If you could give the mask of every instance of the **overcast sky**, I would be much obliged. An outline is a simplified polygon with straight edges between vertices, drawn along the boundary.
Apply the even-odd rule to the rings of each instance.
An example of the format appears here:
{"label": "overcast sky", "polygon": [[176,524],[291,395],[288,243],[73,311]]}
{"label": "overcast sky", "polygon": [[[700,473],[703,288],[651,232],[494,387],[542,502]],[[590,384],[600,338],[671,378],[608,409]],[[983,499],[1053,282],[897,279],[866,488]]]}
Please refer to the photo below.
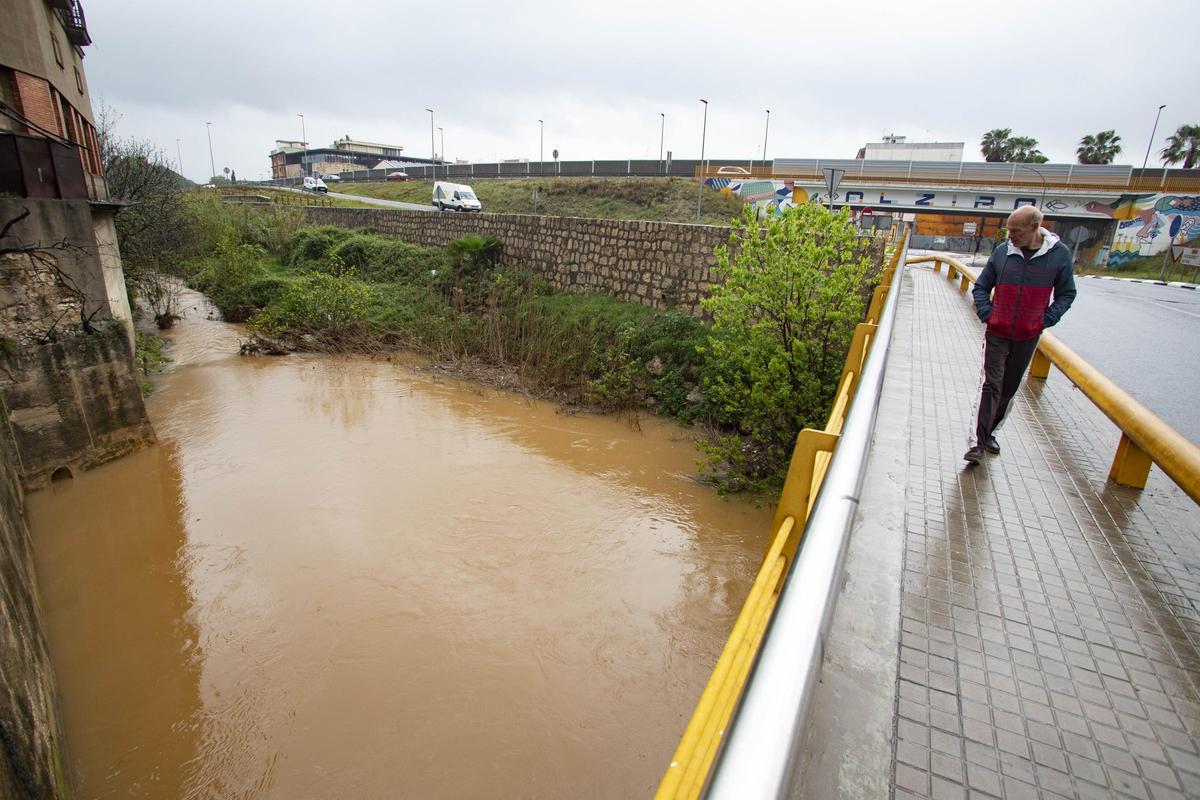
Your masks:
{"label": "overcast sky", "polygon": [[173,162],[180,138],[184,174],[197,181],[211,174],[205,123],[211,121],[215,168],[231,167],[243,178],[264,178],[275,139],[300,139],[302,112],[308,140],[316,148],[342,136],[403,145],[407,154],[430,156],[430,106],[451,160],[539,159],[539,119],[545,120],[545,159],[557,147],[563,159],[658,158],[661,114],[666,113],[665,142],[676,158],[700,157],[702,98],[709,100],[706,153],[709,158],[761,158],[766,108],[771,110],[767,157],[853,157],[861,145],[892,132],[916,141],[966,141],[966,160],[981,160],[977,146],[982,132],[999,126],[1036,138],[1051,161],[1072,161],[1080,136],[1114,127],[1126,146],[1116,162],[1141,166],[1158,105],[1166,102],[1150,164],[1166,136],[1182,123],[1200,123],[1200,91],[1190,37],[1184,3],[1090,0],[990,3],[930,0],[760,3],[652,2],[438,2],[210,0],[180,3],[144,0],[85,0],[92,45],[84,51],[93,102],[116,110],[119,134],[153,140]]}

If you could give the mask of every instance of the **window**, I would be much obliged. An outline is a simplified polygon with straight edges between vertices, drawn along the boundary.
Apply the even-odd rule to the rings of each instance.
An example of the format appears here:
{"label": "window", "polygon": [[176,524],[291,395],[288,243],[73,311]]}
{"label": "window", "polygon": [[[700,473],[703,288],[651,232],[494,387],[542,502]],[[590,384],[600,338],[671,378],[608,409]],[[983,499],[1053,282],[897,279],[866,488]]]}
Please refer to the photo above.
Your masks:
{"label": "window", "polygon": [[56,36],[52,32],[51,39],[55,60],[60,67],[64,66],[63,56],[59,42]]}
{"label": "window", "polygon": [[82,94],[84,93],[83,83],[81,74],[77,66],[74,70],[75,81],[77,86],[78,91]]}

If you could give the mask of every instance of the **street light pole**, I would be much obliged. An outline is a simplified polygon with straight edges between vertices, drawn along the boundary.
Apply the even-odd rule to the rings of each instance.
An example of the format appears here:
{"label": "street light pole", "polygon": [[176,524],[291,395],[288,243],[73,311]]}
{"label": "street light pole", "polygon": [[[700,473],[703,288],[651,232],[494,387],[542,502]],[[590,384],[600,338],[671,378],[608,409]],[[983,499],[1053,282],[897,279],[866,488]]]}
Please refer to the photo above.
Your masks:
{"label": "street light pole", "polygon": [[304,114],[298,114],[302,125],[302,175],[308,175],[307,150],[307,141],[306,136]]}
{"label": "street light pole", "polygon": [[766,165],[767,158],[766,154],[767,150],[767,144],[769,131],[770,109],[766,109],[766,123],[764,133],[764,141],[762,153],[762,162],[764,170]]}
{"label": "street light pole", "polygon": [[181,138],[176,138],[177,146],[177,161],[180,175],[183,175],[182,165],[181,146]]}
{"label": "street light pole", "polygon": [[206,122],[207,129],[208,143],[210,154],[210,166],[212,170],[212,176],[216,177],[215,163],[215,159],[213,158],[213,154],[211,136],[211,122]]}
{"label": "street light pole", "polygon": [[665,137],[665,112],[660,112],[661,119],[660,140],[660,156],[659,161],[660,173],[664,172],[663,165],[663,152]]}
{"label": "street light pole", "polygon": [[1153,145],[1153,140],[1155,135],[1161,112],[1167,105],[1163,104],[1158,107],[1154,124],[1144,160],[1142,169],[1145,170],[1148,161],[1148,157]]}
{"label": "street light pole", "polygon": [[1043,187],[1042,192],[1041,203],[1039,209],[1044,211],[1047,186],[1047,183],[1045,178],[1039,170],[1019,162],[1014,162],[1015,166],[1028,170],[1036,174],[1040,178]]}
{"label": "street light pole", "polygon": [[436,158],[434,134],[434,110],[431,108],[424,109],[430,113],[431,137],[431,167],[433,179],[436,181]]}
{"label": "street light pole", "polygon": [[539,119],[539,175],[544,174],[544,124],[543,120]]}
{"label": "street light pole", "polygon": [[445,161],[446,159],[446,153],[444,143],[444,129],[440,125],[437,129],[439,133],[440,137],[441,145],[441,152],[442,160]]}
{"label": "street light pole", "polygon": [[700,101],[704,106],[704,110],[702,128],[702,140],[700,160],[700,176],[698,193],[697,214],[696,220],[698,224],[701,219],[701,215],[705,174],[704,163],[704,156],[706,136],[706,125],[708,101],[702,98]]}

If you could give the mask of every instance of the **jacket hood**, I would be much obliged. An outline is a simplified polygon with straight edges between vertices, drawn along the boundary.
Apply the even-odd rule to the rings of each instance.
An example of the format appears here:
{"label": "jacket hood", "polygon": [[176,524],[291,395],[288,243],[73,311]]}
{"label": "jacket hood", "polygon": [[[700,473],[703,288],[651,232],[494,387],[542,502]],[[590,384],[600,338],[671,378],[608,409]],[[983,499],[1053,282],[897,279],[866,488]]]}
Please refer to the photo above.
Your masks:
{"label": "jacket hood", "polygon": [[[1043,243],[1033,257],[1035,258],[1049,251],[1060,241],[1060,237],[1053,232],[1043,227],[1039,227],[1039,232],[1043,239]],[[1010,239],[1008,242],[1008,254],[1012,254],[1023,255],[1018,247]]]}

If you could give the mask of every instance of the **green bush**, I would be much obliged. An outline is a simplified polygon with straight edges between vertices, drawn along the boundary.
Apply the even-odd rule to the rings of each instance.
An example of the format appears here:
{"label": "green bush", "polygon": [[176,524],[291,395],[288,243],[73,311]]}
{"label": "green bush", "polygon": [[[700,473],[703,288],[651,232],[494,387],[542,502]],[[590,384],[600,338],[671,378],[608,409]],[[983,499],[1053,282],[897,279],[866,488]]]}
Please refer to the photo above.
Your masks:
{"label": "green bush", "polygon": [[330,272],[313,272],[287,287],[280,297],[265,308],[255,318],[255,330],[267,332],[297,334],[321,334],[331,340],[342,340],[365,333],[372,291],[368,285],[356,279],[354,271],[335,260]]}
{"label": "green bush", "polygon": [[729,246],[717,249],[719,282],[701,305],[713,316],[713,327],[703,348],[706,359],[704,386],[719,422],[737,429],[742,436],[725,436],[702,446],[722,490],[775,488],[783,482],[795,437],[803,427],[823,427],[836,392],[844,360],[855,328],[865,311],[863,286],[868,282],[874,265],[871,255],[861,247],[847,213],[830,214],[823,206],[809,203],[759,221],[749,207],[735,223]]}
{"label": "green bush", "polygon": [[442,257],[436,250],[378,235],[358,233],[335,245],[330,252],[332,256],[339,258],[346,266],[354,269],[363,280],[374,282],[428,282],[431,272],[442,265]]}
{"label": "green bush", "polygon": [[246,320],[253,312],[269,302],[271,277],[266,264],[270,257],[261,246],[236,242],[236,237],[231,235],[219,244],[215,254],[202,262],[204,266],[194,280],[195,285],[215,303],[227,322],[240,322]]}
{"label": "green bush", "polygon": [[489,283],[502,255],[502,243],[493,236],[469,234],[449,243],[446,248],[445,268],[437,277],[437,282],[457,308],[478,308],[489,290]]}
{"label": "green bush", "polygon": [[326,269],[328,260],[333,248],[355,235],[355,232],[333,226],[306,227],[297,231],[289,238],[280,255],[280,260],[284,265],[297,269]]}

